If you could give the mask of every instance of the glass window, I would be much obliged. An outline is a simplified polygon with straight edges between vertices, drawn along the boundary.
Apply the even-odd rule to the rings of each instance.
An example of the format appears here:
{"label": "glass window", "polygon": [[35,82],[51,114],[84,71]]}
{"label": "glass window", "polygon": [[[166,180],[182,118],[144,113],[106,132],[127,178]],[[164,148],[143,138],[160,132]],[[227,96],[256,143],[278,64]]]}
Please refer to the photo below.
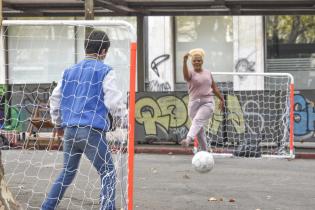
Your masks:
{"label": "glass window", "polygon": [[8,41],[9,75],[10,83],[48,83],[59,80],[62,72],[66,67],[74,63],[75,59],[74,44],[74,26],[41,26],[8,26]]}
{"label": "glass window", "polygon": [[[55,81],[59,81],[62,73],[65,69],[84,57],[84,46],[83,27],[65,26],[8,26],[8,41],[9,75],[10,83],[49,83]],[[131,34],[124,27],[117,26],[113,27],[99,27],[100,29],[105,30],[108,34],[112,43],[106,62],[110,63],[113,67],[123,69],[124,74],[129,72],[129,43],[132,36],[136,38],[136,34]],[[110,18],[95,18],[105,20],[127,20],[132,26],[136,25],[136,17],[112,17]],[[47,19],[74,19],[72,18],[44,18]],[[22,18],[25,19],[37,19],[35,18]]]}
{"label": "glass window", "polygon": [[268,16],[266,19],[266,26],[267,58],[266,63],[267,71],[272,72],[285,72],[290,73],[294,76],[296,89],[315,89],[315,16]]}
{"label": "glass window", "polygon": [[175,30],[176,38],[176,82],[180,83],[184,82],[182,71],[183,56],[191,49],[196,48],[202,48],[205,50],[206,54],[204,62],[204,67],[212,71],[225,72],[233,72],[233,16],[210,16],[212,17],[189,16],[181,17],[176,17],[176,32]]}

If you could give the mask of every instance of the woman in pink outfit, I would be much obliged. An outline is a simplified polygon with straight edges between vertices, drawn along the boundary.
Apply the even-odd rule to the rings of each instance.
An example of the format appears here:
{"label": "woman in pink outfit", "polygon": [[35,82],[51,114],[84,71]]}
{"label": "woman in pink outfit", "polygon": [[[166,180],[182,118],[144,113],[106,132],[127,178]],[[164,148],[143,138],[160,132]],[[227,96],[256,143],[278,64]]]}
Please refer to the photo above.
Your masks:
{"label": "woman in pink outfit", "polygon": [[[220,100],[220,109],[223,109],[224,103],[224,99],[213,78],[210,71],[202,68],[205,52],[200,48],[192,50],[184,56],[183,71],[184,78],[188,85],[188,92],[189,96],[188,111],[189,116],[192,122],[192,124],[187,135],[186,139],[181,142],[182,146],[188,147],[188,146],[198,134],[198,140],[202,150],[207,151],[207,144],[206,135],[203,127],[208,123],[213,114],[214,110],[214,93]],[[187,62],[189,57],[191,57],[192,67],[193,65],[193,70],[188,70]]]}

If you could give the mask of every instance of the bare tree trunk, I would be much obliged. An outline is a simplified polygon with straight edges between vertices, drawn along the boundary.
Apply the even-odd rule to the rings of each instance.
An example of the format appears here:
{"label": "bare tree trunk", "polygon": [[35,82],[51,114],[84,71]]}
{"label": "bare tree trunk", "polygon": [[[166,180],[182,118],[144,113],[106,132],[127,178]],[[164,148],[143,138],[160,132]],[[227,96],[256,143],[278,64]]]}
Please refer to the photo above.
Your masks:
{"label": "bare tree trunk", "polygon": [[288,39],[288,43],[295,44],[299,35],[303,32],[303,28],[304,30],[302,23],[301,25],[301,20],[299,16],[295,16],[297,17],[293,17],[292,27],[291,25],[292,30],[291,31]]}
{"label": "bare tree trunk", "polygon": [[17,203],[12,194],[9,190],[5,181],[4,176],[4,169],[1,156],[2,156],[1,149],[0,151],[0,210],[17,210],[21,209],[20,205]]}

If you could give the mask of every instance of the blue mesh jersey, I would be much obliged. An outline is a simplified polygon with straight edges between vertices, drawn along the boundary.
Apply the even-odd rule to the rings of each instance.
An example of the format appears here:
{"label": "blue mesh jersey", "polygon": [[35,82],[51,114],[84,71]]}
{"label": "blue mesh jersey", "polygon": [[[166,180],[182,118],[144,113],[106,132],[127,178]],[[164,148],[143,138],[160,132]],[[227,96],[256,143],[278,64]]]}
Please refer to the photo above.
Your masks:
{"label": "blue mesh jersey", "polygon": [[61,105],[62,127],[81,126],[88,126],[106,131],[109,129],[109,123],[107,118],[108,110],[104,103],[103,81],[105,77],[112,69],[101,61],[86,59],[66,70],[63,75],[61,90],[63,94],[61,98]]}

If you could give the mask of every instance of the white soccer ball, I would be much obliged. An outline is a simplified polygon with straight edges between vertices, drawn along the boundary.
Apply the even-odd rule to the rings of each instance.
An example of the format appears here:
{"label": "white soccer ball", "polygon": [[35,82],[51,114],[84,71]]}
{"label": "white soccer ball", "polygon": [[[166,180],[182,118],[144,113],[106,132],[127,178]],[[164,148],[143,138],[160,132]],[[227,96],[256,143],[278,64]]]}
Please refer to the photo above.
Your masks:
{"label": "white soccer ball", "polygon": [[214,167],[214,159],[212,154],[208,152],[204,151],[199,151],[193,156],[192,161],[193,168],[197,171],[201,173],[205,173],[211,171]]}

